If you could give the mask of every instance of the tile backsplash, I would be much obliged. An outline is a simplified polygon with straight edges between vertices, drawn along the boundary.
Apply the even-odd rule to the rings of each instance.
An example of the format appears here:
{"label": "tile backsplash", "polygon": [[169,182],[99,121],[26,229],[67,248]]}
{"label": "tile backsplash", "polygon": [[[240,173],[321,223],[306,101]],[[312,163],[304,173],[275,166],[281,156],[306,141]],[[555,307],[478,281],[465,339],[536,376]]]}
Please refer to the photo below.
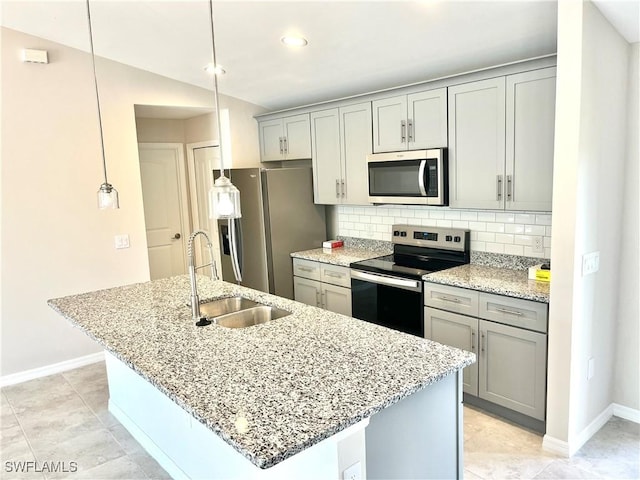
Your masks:
{"label": "tile backsplash", "polygon": [[[337,217],[338,235],[391,241],[391,225],[396,224],[406,224],[441,227],[468,228],[471,232],[471,251],[477,251],[543,258],[550,258],[551,236],[551,213],[531,212],[505,212],[451,209],[447,207],[409,206],[399,205],[382,205],[380,206],[337,206]],[[534,235],[543,237],[544,253],[533,253],[531,246]]]}

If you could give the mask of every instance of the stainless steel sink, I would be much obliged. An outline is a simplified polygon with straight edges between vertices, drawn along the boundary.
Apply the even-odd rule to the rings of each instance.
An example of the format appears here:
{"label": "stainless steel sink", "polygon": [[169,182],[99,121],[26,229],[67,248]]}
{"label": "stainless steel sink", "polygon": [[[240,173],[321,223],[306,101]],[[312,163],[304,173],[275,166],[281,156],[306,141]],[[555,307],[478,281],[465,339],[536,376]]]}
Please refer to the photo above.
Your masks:
{"label": "stainless steel sink", "polygon": [[207,318],[214,318],[223,315],[251,308],[260,305],[256,302],[242,297],[228,297],[201,304],[200,309],[201,315]]}
{"label": "stainless steel sink", "polygon": [[260,305],[219,316],[214,320],[218,325],[229,328],[244,328],[264,323],[275,319],[284,317],[291,314],[291,312],[265,305]]}

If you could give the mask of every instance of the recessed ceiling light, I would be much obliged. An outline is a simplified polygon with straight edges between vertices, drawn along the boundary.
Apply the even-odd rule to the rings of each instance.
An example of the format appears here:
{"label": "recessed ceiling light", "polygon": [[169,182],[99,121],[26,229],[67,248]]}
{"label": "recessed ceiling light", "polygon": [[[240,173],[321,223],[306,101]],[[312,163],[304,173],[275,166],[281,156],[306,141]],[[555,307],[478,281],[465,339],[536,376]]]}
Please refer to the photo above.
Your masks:
{"label": "recessed ceiling light", "polygon": [[210,74],[223,75],[227,72],[226,71],[221,65],[215,66],[213,64],[209,64],[204,67],[205,71]]}
{"label": "recessed ceiling light", "polygon": [[286,45],[289,46],[302,47],[307,45],[308,43],[307,39],[303,37],[299,36],[285,36],[281,38],[281,42]]}

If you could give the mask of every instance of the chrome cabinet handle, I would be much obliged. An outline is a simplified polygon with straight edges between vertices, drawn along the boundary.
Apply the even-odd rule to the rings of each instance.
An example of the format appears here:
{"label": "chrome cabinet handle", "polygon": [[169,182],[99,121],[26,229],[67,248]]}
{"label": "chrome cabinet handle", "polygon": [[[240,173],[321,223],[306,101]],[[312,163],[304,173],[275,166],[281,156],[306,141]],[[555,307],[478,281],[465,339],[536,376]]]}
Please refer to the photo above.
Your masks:
{"label": "chrome cabinet handle", "polygon": [[320,297],[319,296],[320,292],[316,289],[316,306],[320,307],[322,306],[320,301]]}
{"label": "chrome cabinet handle", "polygon": [[282,154],[284,153],[283,146],[283,137],[279,137],[279,144],[280,154]]}
{"label": "chrome cabinet handle", "polygon": [[325,271],[325,275],[330,277],[337,278],[343,278],[344,276],[344,274],[334,273],[336,272]]}
{"label": "chrome cabinet handle", "polygon": [[345,184],[344,180],[341,180],[341,196],[344,198],[346,196],[345,189]]}
{"label": "chrome cabinet handle", "polygon": [[503,313],[510,314],[518,316],[522,316],[524,315],[522,312],[518,311],[512,310],[496,307],[495,310]]}
{"label": "chrome cabinet handle", "polygon": [[498,201],[502,200],[502,184],[503,178],[502,180],[502,175],[497,175],[497,199]]}
{"label": "chrome cabinet handle", "polygon": [[459,304],[460,302],[461,304],[461,300],[457,298],[448,297],[444,296],[439,296],[438,299],[445,301]]}
{"label": "chrome cabinet handle", "polygon": [[180,233],[176,233],[173,237],[173,239],[177,239],[176,240],[181,238],[181,234]]}
{"label": "chrome cabinet handle", "polygon": [[409,142],[413,142],[414,141],[413,134],[413,123],[412,119],[409,119],[408,122],[408,140]]}
{"label": "chrome cabinet handle", "polygon": [[406,122],[405,120],[401,120],[401,143],[404,143],[406,140]]}
{"label": "chrome cabinet handle", "polygon": [[283,136],[284,153],[287,154],[288,152],[288,140],[286,136],[284,138]]}
{"label": "chrome cabinet handle", "polygon": [[471,347],[472,351],[475,351],[475,330],[472,329],[471,332]]}
{"label": "chrome cabinet handle", "polygon": [[509,202],[512,198],[512,177],[513,176],[509,175],[507,177],[507,200],[509,200]]}
{"label": "chrome cabinet handle", "polygon": [[308,272],[312,272],[315,270],[309,267],[298,266],[298,269],[302,271]]}
{"label": "chrome cabinet handle", "polygon": [[340,182],[337,178],[336,180],[336,197],[339,198],[340,196]]}
{"label": "chrome cabinet handle", "polygon": [[485,335],[483,331],[481,334],[481,352],[485,352]]}

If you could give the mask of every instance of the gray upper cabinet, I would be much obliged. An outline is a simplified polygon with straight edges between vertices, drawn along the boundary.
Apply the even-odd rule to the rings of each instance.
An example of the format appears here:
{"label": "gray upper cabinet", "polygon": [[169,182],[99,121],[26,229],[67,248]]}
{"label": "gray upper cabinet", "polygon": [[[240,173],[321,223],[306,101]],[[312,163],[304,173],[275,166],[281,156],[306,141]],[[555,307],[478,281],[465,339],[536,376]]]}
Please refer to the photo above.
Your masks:
{"label": "gray upper cabinet", "polygon": [[262,162],[287,160],[306,159],[311,158],[311,144],[310,123],[309,114],[297,115],[268,120],[259,121],[260,154]]}
{"label": "gray upper cabinet", "polygon": [[507,76],[506,85],[506,209],[516,210],[551,211],[554,146],[556,67]]}
{"label": "gray upper cabinet", "polygon": [[352,204],[363,205],[368,203],[368,190],[366,156],[372,152],[371,102],[365,102],[359,104],[319,111],[311,113],[312,156],[314,177],[314,202],[321,204]]}
{"label": "gray upper cabinet", "polygon": [[449,88],[449,162],[450,206],[456,208],[469,208],[498,209],[503,208],[502,185],[504,178],[505,144],[505,77],[491,79],[455,86]]}
{"label": "gray upper cabinet", "polygon": [[374,153],[445,147],[447,146],[447,88],[442,88],[372,101],[373,115],[373,149]]}
{"label": "gray upper cabinet", "polygon": [[555,104],[555,67],[522,73],[449,87],[449,148],[450,206],[456,208],[466,208],[551,211],[551,203]]}

